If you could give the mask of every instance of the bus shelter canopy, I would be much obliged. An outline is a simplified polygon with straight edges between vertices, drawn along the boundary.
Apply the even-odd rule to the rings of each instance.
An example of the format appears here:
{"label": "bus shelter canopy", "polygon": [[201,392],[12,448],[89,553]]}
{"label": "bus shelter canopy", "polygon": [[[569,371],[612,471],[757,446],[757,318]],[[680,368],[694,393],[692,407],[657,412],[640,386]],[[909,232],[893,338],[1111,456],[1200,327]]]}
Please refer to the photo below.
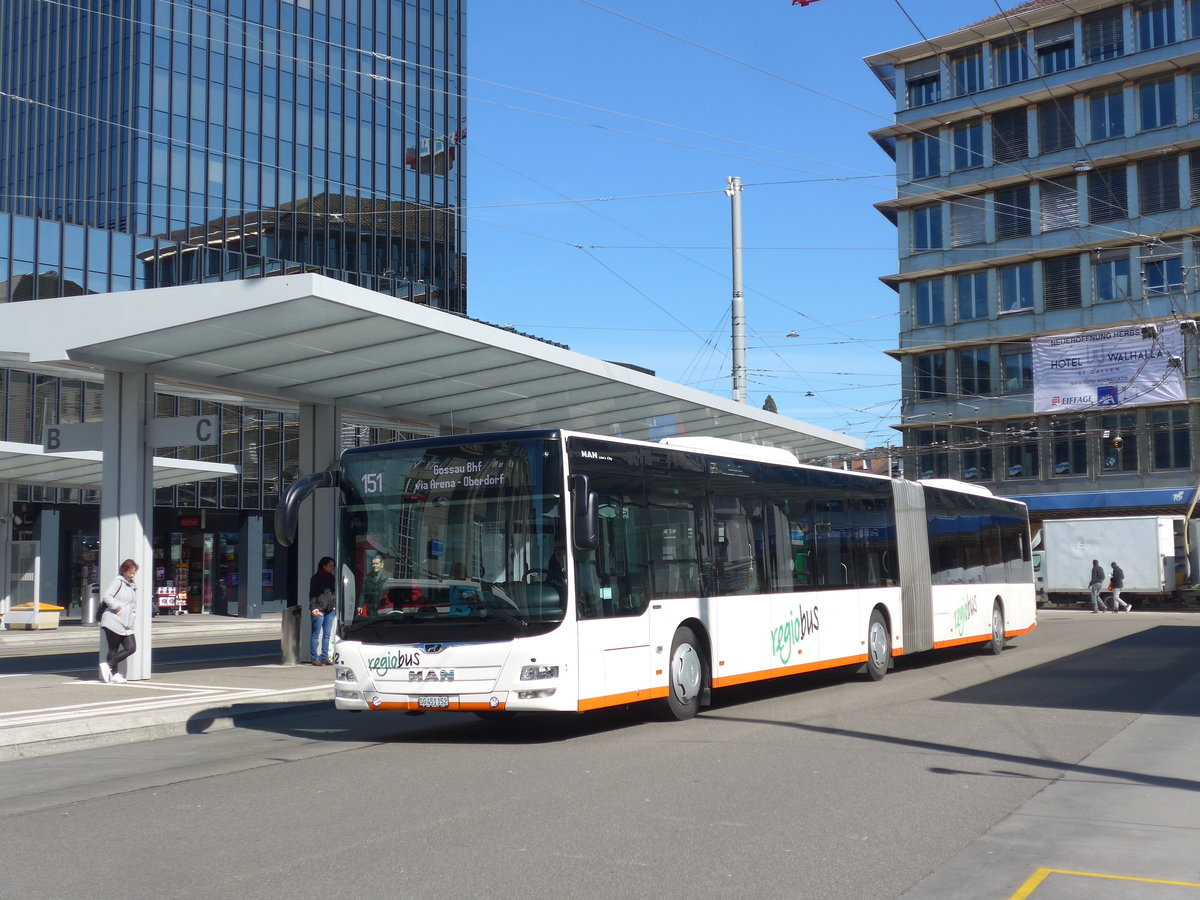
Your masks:
{"label": "bus shelter canopy", "polygon": [[[88,451],[57,453],[45,452],[41,446],[16,442],[0,441],[0,482],[100,490],[102,485],[103,457],[101,451]],[[160,457],[153,457],[153,487],[157,489],[239,474],[239,467],[235,465],[201,461]]]}
{"label": "bus shelter canopy", "polygon": [[454,433],[556,428],[651,440],[674,435],[703,435],[783,448],[806,460],[863,448],[860,440],[686,387],[616,363],[602,361],[504,329],[316,275],[308,274],[44,300],[0,305],[0,352],[32,363],[149,373],[161,387],[214,391],[252,402],[254,398],[337,406],[343,413]]}

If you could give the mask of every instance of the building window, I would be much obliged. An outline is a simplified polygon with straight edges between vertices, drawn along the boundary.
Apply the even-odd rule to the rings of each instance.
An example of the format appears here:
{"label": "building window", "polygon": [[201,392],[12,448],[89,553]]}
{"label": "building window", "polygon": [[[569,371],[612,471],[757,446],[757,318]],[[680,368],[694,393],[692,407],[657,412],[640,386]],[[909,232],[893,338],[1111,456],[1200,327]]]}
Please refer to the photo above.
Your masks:
{"label": "building window", "polygon": [[1040,474],[1038,436],[1038,426],[1034,420],[1007,426],[1005,438],[1008,445],[1006,449],[1006,478],[1013,479],[1037,478]]}
{"label": "building window", "polygon": [[1193,38],[1200,37],[1200,0],[1188,0],[1187,23],[1188,21],[1188,36]]}
{"label": "building window", "polygon": [[1188,412],[1186,408],[1172,408],[1150,410],[1150,442],[1153,470],[1171,469],[1186,469],[1191,467],[1190,438],[1188,420]]}
{"label": "building window", "polygon": [[1144,131],[1170,126],[1176,124],[1175,97],[1175,81],[1173,76],[1167,76],[1139,85],[1140,128]]}
{"label": "building window", "polygon": [[1189,155],[1189,188],[1190,202],[1193,207],[1200,206],[1200,150],[1194,148]]}
{"label": "building window", "polygon": [[1088,176],[1089,208],[1089,215],[1091,223],[1099,223],[1128,217],[1127,179],[1126,170],[1124,166],[1091,172]]}
{"label": "building window", "polygon": [[961,350],[958,355],[958,369],[960,392],[965,397],[979,397],[992,392],[992,381],[990,347]]}
{"label": "building window", "polygon": [[991,46],[991,55],[993,66],[995,86],[1002,86],[1026,80],[1029,76],[1028,57],[1023,37],[1019,36],[993,42]]}
{"label": "building window", "polygon": [[1121,57],[1124,52],[1123,40],[1124,32],[1122,9],[1104,10],[1084,17],[1082,21],[1083,43],[1083,53],[1086,64]]}
{"label": "building window", "polygon": [[916,400],[925,400],[944,399],[947,393],[946,353],[942,352],[917,355],[914,359],[914,391]]}
{"label": "building window", "polygon": [[1039,104],[1037,108],[1039,135],[1039,153],[1044,154],[1075,147],[1075,122],[1073,101],[1069,96]]}
{"label": "building window", "polygon": [[1095,254],[1092,265],[1093,282],[1096,302],[1107,302],[1130,299],[1131,295],[1130,275],[1131,271],[1128,249],[1101,250]]}
{"label": "building window", "polygon": [[1146,50],[1176,42],[1176,31],[1173,5],[1172,0],[1155,0],[1155,2],[1146,3],[1137,8],[1135,14],[1139,50]]}
{"label": "building window", "polygon": [[988,317],[987,272],[974,272],[956,276],[956,288],[958,317],[960,321],[976,320]]}
{"label": "building window", "polygon": [[1086,424],[1083,418],[1056,421],[1052,426],[1052,449],[1054,465],[1052,474],[1056,476],[1087,475],[1087,453]]}
{"label": "building window", "polygon": [[992,118],[992,144],[994,163],[1009,162],[1028,157],[1028,117],[1024,107],[995,114]]}
{"label": "building window", "polygon": [[1074,66],[1074,22],[1071,18],[1036,29],[1034,33],[1034,42],[1039,74],[1046,75],[1070,69]]}
{"label": "building window", "polygon": [[940,174],[940,141],[938,137],[929,135],[920,135],[913,138],[910,143],[910,150],[912,157],[913,180],[932,177]]}
{"label": "building window", "polygon": [[914,251],[922,251],[934,249],[942,249],[943,245],[941,206],[937,204],[913,209],[911,218],[913,233],[912,238]]}
{"label": "building window", "polygon": [[983,166],[983,127],[981,121],[976,120],[956,126],[953,132],[953,167],[955,171]]}
{"label": "building window", "polygon": [[1176,256],[1158,259],[1143,259],[1143,281],[1146,296],[1159,296],[1181,291],[1184,285],[1181,257]]}
{"label": "building window", "polygon": [[1090,140],[1094,142],[1124,136],[1125,131],[1124,114],[1124,93],[1120,87],[1089,96]]}
{"label": "building window", "polygon": [[1059,179],[1044,181],[1041,186],[1040,209],[1041,231],[1045,232],[1074,227],[1079,223],[1078,208],[1077,179],[1073,176]]}
{"label": "building window", "polygon": [[914,433],[915,443],[918,448],[918,478],[949,478],[949,456],[947,449],[949,429],[944,426],[918,430]]}
{"label": "building window", "polygon": [[907,107],[912,108],[931,104],[940,100],[940,66],[937,56],[905,64],[905,72]]}
{"label": "building window", "polygon": [[944,282],[942,278],[935,278],[914,283],[914,301],[916,312],[916,325],[921,326],[941,325],[945,323],[944,306]]}
{"label": "building window", "polygon": [[1078,255],[1044,260],[1043,265],[1043,298],[1046,311],[1081,307],[1081,280],[1079,259]]}
{"label": "building window", "polygon": [[1101,472],[1108,474],[1138,472],[1138,433],[1136,412],[1102,416],[1100,420],[1101,428],[1101,443],[1100,448]]}
{"label": "building window", "polygon": [[968,197],[950,202],[951,232],[951,243],[953,247],[959,247],[982,243],[986,240],[985,221],[985,199],[981,197]]}
{"label": "building window", "polygon": [[1023,264],[1000,268],[1000,312],[1011,312],[1032,309],[1033,305],[1032,264]]}
{"label": "building window", "polygon": [[1020,236],[1029,236],[1031,232],[1030,192],[1028,185],[996,191],[994,195],[996,235],[997,240]]}
{"label": "building window", "polygon": [[961,478],[967,481],[990,481],[993,476],[992,451],[988,443],[988,433],[980,428],[955,428],[955,443],[961,450]]}
{"label": "building window", "polygon": [[1030,393],[1033,388],[1032,363],[1032,352],[1030,346],[1025,346],[1001,350],[1001,356],[1003,387],[1004,393],[1009,394]]}
{"label": "building window", "polygon": [[950,55],[949,68],[952,96],[959,96],[980,91],[984,86],[982,48],[976,47]]}
{"label": "building window", "polygon": [[1179,160],[1173,156],[1162,159],[1146,160],[1138,164],[1138,178],[1140,214],[1145,215],[1179,209],[1181,205],[1179,186]]}

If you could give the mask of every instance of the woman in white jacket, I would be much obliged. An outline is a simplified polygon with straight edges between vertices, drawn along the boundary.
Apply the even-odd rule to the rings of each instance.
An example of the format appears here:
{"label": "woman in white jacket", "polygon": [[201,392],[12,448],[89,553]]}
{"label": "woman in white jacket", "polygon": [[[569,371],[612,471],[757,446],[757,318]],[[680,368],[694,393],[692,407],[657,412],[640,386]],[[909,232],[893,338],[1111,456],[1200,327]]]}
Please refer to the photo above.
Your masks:
{"label": "woman in white jacket", "polygon": [[120,663],[136,652],[134,629],[137,605],[136,587],[133,580],[139,567],[131,558],[121,564],[118,577],[114,579],[103,596],[104,611],[100,621],[108,646],[107,659],[98,664],[102,682],[123,683],[127,680],[117,669]]}

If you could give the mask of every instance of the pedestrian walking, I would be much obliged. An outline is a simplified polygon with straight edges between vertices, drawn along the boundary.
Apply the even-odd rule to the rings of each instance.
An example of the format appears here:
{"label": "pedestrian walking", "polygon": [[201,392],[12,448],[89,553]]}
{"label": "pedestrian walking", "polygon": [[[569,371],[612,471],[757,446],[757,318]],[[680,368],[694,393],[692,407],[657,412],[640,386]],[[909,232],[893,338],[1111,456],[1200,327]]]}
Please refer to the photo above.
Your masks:
{"label": "pedestrian walking", "polygon": [[1130,603],[1121,599],[1121,591],[1124,585],[1124,574],[1122,570],[1114,560],[1111,564],[1111,578],[1110,585],[1112,593],[1113,609],[1114,612],[1124,611],[1128,612],[1132,611],[1132,607]]}
{"label": "pedestrian walking", "polygon": [[105,683],[124,684],[127,679],[118,669],[119,665],[136,652],[135,627],[137,604],[136,586],[133,579],[140,567],[131,559],[126,559],[119,568],[119,574],[108,587],[102,598],[103,610],[100,625],[108,647],[106,658],[99,663],[100,678]]}
{"label": "pedestrian walking", "polygon": [[333,558],[326,556],[321,558],[316,571],[310,580],[309,596],[312,628],[310,643],[310,664],[315,665],[329,665],[329,647],[336,611],[336,605],[334,587],[334,573],[335,562]]}
{"label": "pedestrian walking", "polygon": [[1107,609],[1101,594],[1105,580],[1105,573],[1098,560],[1094,559],[1092,564],[1089,581],[1089,586],[1093,614],[1098,613]]}

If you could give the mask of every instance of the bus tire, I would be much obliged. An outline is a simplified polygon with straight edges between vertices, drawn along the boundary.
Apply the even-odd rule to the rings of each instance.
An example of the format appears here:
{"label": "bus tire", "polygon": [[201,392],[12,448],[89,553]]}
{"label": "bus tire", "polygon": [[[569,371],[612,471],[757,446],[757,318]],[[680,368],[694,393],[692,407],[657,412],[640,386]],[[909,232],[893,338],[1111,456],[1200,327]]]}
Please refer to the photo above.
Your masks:
{"label": "bus tire", "polygon": [[868,627],[866,672],[873,681],[881,681],[886,675],[891,659],[891,637],[883,614],[876,608],[871,614]]}
{"label": "bus tire", "polygon": [[705,687],[708,667],[702,647],[692,629],[682,625],[674,634],[669,661],[667,707],[674,718],[680,720],[690,719],[698,713],[701,703],[701,697]]}
{"label": "bus tire", "polygon": [[1003,650],[1006,642],[1005,634],[1003,609],[1000,600],[995,600],[991,616],[991,637],[986,643],[986,651],[998,656]]}

